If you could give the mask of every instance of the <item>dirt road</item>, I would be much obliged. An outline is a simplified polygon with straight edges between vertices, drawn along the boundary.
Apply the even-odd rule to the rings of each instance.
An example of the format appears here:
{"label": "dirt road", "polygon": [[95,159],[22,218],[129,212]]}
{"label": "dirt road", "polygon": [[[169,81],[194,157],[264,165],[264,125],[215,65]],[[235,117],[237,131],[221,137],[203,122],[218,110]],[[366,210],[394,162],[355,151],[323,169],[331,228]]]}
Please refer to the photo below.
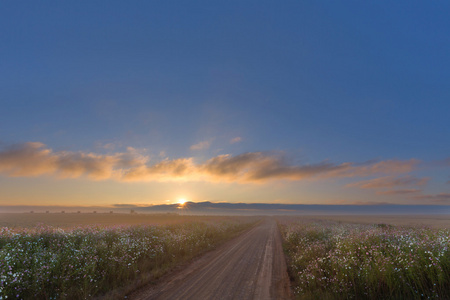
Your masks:
{"label": "dirt road", "polygon": [[286,269],[285,259],[282,251],[281,238],[276,223],[273,219],[267,218],[258,226],[202,257],[177,274],[173,275],[157,286],[139,291],[128,298],[135,300],[160,299],[286,299],[291,299],[288,275]]}

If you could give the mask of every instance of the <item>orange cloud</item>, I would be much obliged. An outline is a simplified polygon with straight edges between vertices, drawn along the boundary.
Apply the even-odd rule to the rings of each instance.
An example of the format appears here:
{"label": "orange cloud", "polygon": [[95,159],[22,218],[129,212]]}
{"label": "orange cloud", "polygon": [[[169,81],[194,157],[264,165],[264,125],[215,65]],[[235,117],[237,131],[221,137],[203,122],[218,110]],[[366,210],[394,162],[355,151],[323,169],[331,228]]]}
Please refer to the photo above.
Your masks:
{"label": "orange cloud", "polygon": [[57,168],[56,158],[51,155],[51,150],[42,148],[45,146],[41,143],[35,142],[30,142],[25,144],[10,147],[4,151],[0,152],[0,172],[6,173],[11,176],[34,176],[56,172]]}
{"label": "orange cloud", "polygon": [[193,158],[166,159],[150,165],[149,157],[142,155],[136,150],[128,147],[127,152],[107,155],[91,153],[62,151],[54,152],[41,143],[26,143],[0,151],[0,172],[9,176],[29,176],[50,175],[58,177],[70,177],[74,178],[84,176],[95,180],[110,179],[125,181],[201,181],[220,182],[218,181],[245,183],[254,182],[264,182],[270,180],[301,180],[311,178],[323,178],[358,177],[379,174],[385,174],[406,173],[412,170],[418,162],[417,160],[409,160],[405,161],[395,160],[357,164],[348,162],[340,164],[336,164],[326,161],[315,164],[295,165],[289,163],[281,153],[251,152],[234,156],[230,155],[220,155],[212,158],[203,163],[196,163]]}
{"label": "orange cloud", "polygon": [[23,144],[14,146],[4,151],[0,152],[0,172],[8,175],[12,177],[24,176],[55,175],[58,177],[79,177],[83,175],[93,179],[106,179],[114,177],[116,170],[122,168],[128,168],[140,165],[148,159],[133,152],[131,147],[128,152],[111,155],[102,155],[90,153],[59,151],[61,152],[54,152],[50,149],[46,148],[44,144],[36,142],[31,142]]}
{"label": "orange cloud", "polygon": [[123,173],[122,179],[126,181],[161,181],[184,180],[196,180],[193,176],[197,173],[195,165],[192,158],[181,158],[179,159],[169,160],[165,160],[153,165],[149,166],[145,164],[126,170]]}

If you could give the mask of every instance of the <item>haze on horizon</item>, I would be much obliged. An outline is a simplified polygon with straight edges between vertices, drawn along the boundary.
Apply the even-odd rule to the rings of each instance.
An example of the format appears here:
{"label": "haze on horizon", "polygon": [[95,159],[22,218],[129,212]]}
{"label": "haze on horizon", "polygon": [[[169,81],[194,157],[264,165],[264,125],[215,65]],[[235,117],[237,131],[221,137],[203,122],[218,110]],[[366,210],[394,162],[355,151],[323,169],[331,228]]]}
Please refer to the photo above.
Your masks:
{"label": "haze on horizon", "polygon": [[450,205],[450,84],[449,3],[394,3],[386,1],[364,2],[228,1],[224,3],[203,1],[150,3],[145,1],[124,2],[120,1],[64,2],[2,1],[0,5],[0,164],[0,206],[96,206],[100,207],[160,205],[185,201],[200,202],[375,205],[384,204],[415,205]]}

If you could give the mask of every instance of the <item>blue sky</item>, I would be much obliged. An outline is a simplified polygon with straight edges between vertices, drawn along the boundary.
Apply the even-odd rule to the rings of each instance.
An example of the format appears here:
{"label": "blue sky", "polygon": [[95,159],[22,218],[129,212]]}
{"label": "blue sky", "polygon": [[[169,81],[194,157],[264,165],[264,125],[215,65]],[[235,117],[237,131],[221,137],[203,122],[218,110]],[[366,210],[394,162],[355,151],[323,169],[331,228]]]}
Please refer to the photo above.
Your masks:
{"label": "blue sky", "polygon": [[[183,197],[198,201],[315,203],[322,204],[349,203],[450,204],[450,128],[448,118],[450,107],[450,63],[449,4],[442,2],[427,3],[414,0],[408,3],[345,1],[225,1],[162,1],[64,1],[1,1],[0,6],[0,172],[1,204],[72,204],[163,203]],[[373,180],[372,188],[364,187],[367,180]]]}

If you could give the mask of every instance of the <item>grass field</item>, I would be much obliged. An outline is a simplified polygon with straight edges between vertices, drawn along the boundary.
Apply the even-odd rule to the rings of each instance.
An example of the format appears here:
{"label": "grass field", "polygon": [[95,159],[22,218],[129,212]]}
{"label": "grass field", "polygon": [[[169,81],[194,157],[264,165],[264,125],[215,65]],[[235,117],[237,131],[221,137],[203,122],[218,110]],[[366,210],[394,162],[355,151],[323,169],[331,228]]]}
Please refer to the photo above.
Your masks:
{"label": "grass field", "polygon": [[363,224],[386,224],[396,226],[421,227],[438,228],[450,229],[450,215],[433,215],[430,214],[426,215],[313,215],[297,217],[284,217],[285,220],[290,218],[296,222],[315,222],[332,221],[338,223]]}
{"label": "grass field", "polygon": [[0,213],[0,227],[17,228],[31,228],[42,225],[46,225],[61,228],[72,228],[77,226],[90,225],[112,226],[117,225],[165,225],[185,223],[195,221],[207,222],[211,221],[215,222],[220,221],[233,220],[237,218],[226,216],[195,216],[163,213],[159,214],[141,214],[119,213],[109,214],[111,213],[85,213],[67,212],[65,213]]}
{"label": "grass field", "polygon": [[[129,292],[158,278],[170,270],[213,248],[258,222],[258,217],[202,216],[189,216],[173,214],[46,213],[22,214],[0,214],[0,299],[89,299],[94,298],[121,299]],[[282,236],[293,290],[297,299],[450,299],[450,218],[446,216],[287,216],[277,217]]]}
{"label": "grass field", "polygon": [[[356,217],[346,222],[344,218],[329,217],[301,218],[280,219],[279,224],[284,241],[284,247],[294,292],[298,299],[450,299],[450,229],[424,227],[423,225],[407,226],[391,225],[384,223],[367,224],[370,220],[365,220],[364,224],[358,224]],[[412,218],[402,220],[390,219],[391,223],[410,223]],[[429,218],[429,225],[435,225],[433,218]],[[438,227],[445,227],[438,221]]]}
{"label": "grass field", "polygon": [[130,290],[158,277],[171,268],[213,248],[218,244],[234,236],[254,223],[256,218],[247,219],[238,217],[198,217],[171,215],[66,214],[11,214],[1,220],[10,226],[0,228],[0,299],[87,299],[107,294],[106,299],[121,298]]}

